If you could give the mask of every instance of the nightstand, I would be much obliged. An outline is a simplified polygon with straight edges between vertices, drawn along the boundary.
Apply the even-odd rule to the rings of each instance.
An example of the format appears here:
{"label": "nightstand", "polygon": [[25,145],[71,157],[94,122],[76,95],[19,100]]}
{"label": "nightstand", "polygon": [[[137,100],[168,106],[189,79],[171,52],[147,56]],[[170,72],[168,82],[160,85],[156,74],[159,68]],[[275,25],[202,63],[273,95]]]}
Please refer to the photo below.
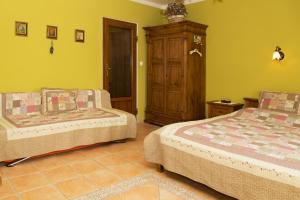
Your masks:
{"label": "nightstand", "polygon": [[208,103],[207,101],[208,107],[208,116],[209,118],[214,117],[231,113],[240,109],[243,108],[243,104],[239,103],[222,103],[219,101],[209,101]]}
{"label": "nightstand", "polygon": [[259,103],[258,99],[254,98],[250,98],[246,97],[244,99],[245,104],[245,108],[251,107],[256,108],[258,108]]}

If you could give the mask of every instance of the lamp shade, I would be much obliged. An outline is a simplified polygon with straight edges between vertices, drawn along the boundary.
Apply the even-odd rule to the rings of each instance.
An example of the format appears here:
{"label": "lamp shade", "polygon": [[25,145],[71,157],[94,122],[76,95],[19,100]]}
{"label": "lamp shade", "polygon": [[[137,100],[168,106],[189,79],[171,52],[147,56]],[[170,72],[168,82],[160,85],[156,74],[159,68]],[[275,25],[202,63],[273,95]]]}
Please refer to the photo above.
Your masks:
{"label": "lamp shade", "polygon": [[273,53],[273,60],[275,60],[279,61],[283,60],[284,56],[284,54],[281,50],[281,48],[277,46],[274,52]]}
{"label": "lamp shade", "polygon": [[274,51],[273,54],[273,60],[280,60],[280,56],[281,57],[279,52],[278,51]]}

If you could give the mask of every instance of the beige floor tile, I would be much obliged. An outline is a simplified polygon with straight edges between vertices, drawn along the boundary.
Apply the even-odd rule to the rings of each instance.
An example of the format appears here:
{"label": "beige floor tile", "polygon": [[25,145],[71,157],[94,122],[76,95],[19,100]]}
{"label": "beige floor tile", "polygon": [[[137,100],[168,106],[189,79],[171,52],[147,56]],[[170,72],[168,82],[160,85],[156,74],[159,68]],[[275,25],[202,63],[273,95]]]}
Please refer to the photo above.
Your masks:
{"label": "beige floor tile", "polygon": [[160,196],[159,200],[182,200],[182,199],[170,192],[166,190],[160,188],[159,190],[159,194]]}
{"label": "beige floor tile", "polygon": [[108,170],[101,170],[103,171],[99,171],[86,175],[87,180],[91,182],[93,184],[98,188],[112,186],[110,185],[115,184],[121,180],[121,178],[115,175],[115,174]]}
{"label": "beige floor tile", "polygon": [[13,196],[6,197],[6,198],[0,200],[20,200],[17,196],[13,195]]}
{"label": "beige floor tile", "polygon": [[14,167],[2,167],[3,178],[4,177],[17,177],[17,176],[29,174],[34,173],[38,171],[32,164],[24,162],[25,163],[21,163]]}
{"label": "beige floor tile", "polygon": [[39,173],[34,173],[36,174],[31,174],[18,177],[9,179],[10,183],[11,181],[12,186],[16,191],[21,192],[43,186],[44,186],[50,183],[49,182],[45,177],[45,176]]}
{"label": "beige floor tile", "polygon": [[143,152],[139,151],[136,149],[134,150],[128,150],[122,151],[121,156],[122,154],[122,157],[128,161],[129,162],[130,162],[144,158]]}
{"label": "beige floor tile", "polygon": [[124,200],[119,194],[118,195],[114,195],[107,198],[104,199],[106,200]]}
{"label": "beige floor tile", "polygon": [[56,184],[57,187],[60,191],[63,194],[68,198],[72,198],[81,195],[91,192],[97,188],[93,185],[83,177],[78,177],[80,178],[77,178],[61,182]]}
{"label": "beige floor tile", "polygon": [[0,199],[11,195],[14,193],[8,182],[8,180],[2,180],[2,185],[0,187]]}
{"label": "beige floor tile", "polygon": [[144,173],[144,170],[141,169],[137,167],[133,164],[129,163],[125,164],[119,165],[114,166],[109,169],[110,170],[114,173],[121,177],[126,179],[134,177],[140,175]]}
{"label": "beige floor tile", "polygon": [[30,161],[30,163],[36,167],[37,169],[42,170],[50,169],[55,168],[59,166],[65,165],[67,163],[64,160],[59,157],[55,155],[51,156],[48,156],[40,158],[37,158]]}
{"label": "beige floor tile", "polygon": [[61,159],[63,159],[65,163],[73,163],[75,162],[87,160],[88,158],[84,156],[83,152],[82,154],[79,150],[75,151],[72,151],[59,154],[56,156],[59,157]]}
{"label": "beige floor tile", "polygon": [[142,200],[140,199],[147,200],[159,200],[159,191],[157,186],[153,185],[146,185],[144,186],[136,187],[126,192],[122,193],[121,197],[125,200]]}
{"label": "beige floor tile", "polygon": [[96,162],[97,161],[91,160],[84,160],[86,161],[77,162],[73,164],[71,164],[71,166],[77,173],[82,174],[88,174],[96,171],[103,170],[104,168],[104,167]]}
{"label": "beige floor tile", "polygon": [[53,183],[64,180],[73,178],[77,176],[78,176],[78,174],[74,169],[67,165],[65,165],[49,170],[43,171],[43,173],[46,177],[49,180]]}
{"label": "beige floor tile", "polygon": [[66,200],[62,194],[56,189],[52,187],[47,186],[45,187],[44,187],[29,191],[21,194],[21,199],[24,200]]}
{"label": "beige floor tile", "polygon": [[82,154],[83,155],[87,158],[92,159],[97,157],[104,156],[110,154],[110,153],[105,150],[100,144],[99,146],[98,146],[87,148],[80,150],[80,151]]}
{"label": "beige floor tile", "polygon": [[114,154],[110,154],[112,155],[108,155],[95,158],[95,160],[99,163],[104,166],[109,166],[120,165],[128,162],[128,160],[120,155]]}
{"label": "beige floor tile", "polygon": [[111,144],[105,148],[107,148],[110,150],[107,152],[114,153],[118,153],[127,149],[128,149],[128,147],[127,142],[125,143],[115,143]]}

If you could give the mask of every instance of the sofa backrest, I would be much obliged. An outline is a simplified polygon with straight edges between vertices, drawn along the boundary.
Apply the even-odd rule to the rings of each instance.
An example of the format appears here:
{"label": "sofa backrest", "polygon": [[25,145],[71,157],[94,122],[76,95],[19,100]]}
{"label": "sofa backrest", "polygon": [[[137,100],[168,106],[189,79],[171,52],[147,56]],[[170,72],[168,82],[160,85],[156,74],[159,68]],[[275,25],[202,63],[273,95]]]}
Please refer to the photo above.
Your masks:
{"label": "sofa backrest", "polygon": [[40,93],[2,93],[2,114],[3,116],[14,115],[14,116],[21,115],[28,115],[39,114],[41,111],[41,97]]}
{"label": "sofa backrest", "polygon": [[[27,115],[42,114],[42,97],[41,93],[34,92],[32,93],[0,93],[0,116],[7,116],[12,115],[16,116],[21,115]],[[96,108],[100,109],[105,108],[111,109],[111,101],[109,92],[105,90],[78,90],[76,98],[77,110],[87,110]]]}
{"label": "sofa backrest", "polygon": [[110,93],[108,91],[101,89],[103,90],[95,90],[96,107],[97,108],[105,108],[110,109],[112,108],[111,104]]}
{"label": "sofa backrest", "polygon": [[95,109],[96,107],[96,103],[95,90],[91,90],[87,89],[89,90],[78,90],[76,99],[77,109],[80,110],[86,110]]}

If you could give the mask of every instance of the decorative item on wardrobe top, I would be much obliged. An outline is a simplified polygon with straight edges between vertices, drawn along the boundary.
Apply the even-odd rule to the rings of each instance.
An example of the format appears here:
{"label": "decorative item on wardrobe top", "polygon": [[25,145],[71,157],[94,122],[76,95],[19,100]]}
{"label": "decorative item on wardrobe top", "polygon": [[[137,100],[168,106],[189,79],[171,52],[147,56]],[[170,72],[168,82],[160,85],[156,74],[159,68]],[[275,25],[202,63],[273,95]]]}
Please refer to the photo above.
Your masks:
{"label": "decorative item on wardrobe top", "polygon": [[179,22],[184,20],[187,14],[187,12],[186,8],[184,4],[184,0],[172,0],[172,2],[168,4],[167,8],[163,12],[163,16],[164,14],[167,18],[169,23]]}

